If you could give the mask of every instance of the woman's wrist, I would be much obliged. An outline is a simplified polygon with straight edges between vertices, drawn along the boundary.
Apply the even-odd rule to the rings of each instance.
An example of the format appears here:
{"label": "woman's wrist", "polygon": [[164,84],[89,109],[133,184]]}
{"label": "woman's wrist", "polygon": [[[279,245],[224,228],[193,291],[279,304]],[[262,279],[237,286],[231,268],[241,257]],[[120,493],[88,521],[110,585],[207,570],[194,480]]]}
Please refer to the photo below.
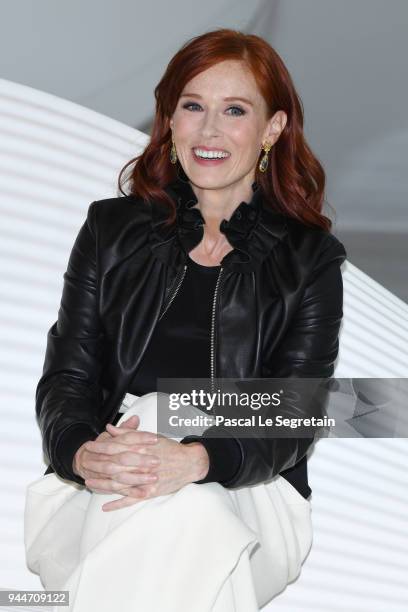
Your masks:
{"label": "woman's wrist", "polygon": [[190,454],[190,461],[191,471],[189,477],[189,482],[194,482],[203,479],[208,473],[210,465],[209,455],[205,447],[202,443],[198,442],[191,442],[184,445]]}
{"label": "woman's wrist", "polygon": [[80,472],[80,460],[83,453],[85,449],[84,446],[86,443],[85,441],[78,449],[75,453],[73,458],[72,467],[73,473],[81,477],[83,476]]}

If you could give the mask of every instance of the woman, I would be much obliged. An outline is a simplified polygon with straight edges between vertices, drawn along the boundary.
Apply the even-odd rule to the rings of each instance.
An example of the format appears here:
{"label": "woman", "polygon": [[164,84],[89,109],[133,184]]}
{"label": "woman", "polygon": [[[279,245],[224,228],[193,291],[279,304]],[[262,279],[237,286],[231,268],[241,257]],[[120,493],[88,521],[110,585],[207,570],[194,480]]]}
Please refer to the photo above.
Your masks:
{"label": "woman", "polygon": [[[347,256],[343,245],[330,233],[331,221],[323,215],[324,170],[304,140],[301,104],[283,61],[264,39],[232,30],[220,29],[193,38],[173,57],[155,91],[157,107],[150,142],[142,154],[125,165],[118,180],[123,197],[92,202],[68,262],[58,319],[49,330],[43,373],[36,391],[36,410],[50,466],[46,473],[83,485],[75,507],[90,504],[78,537],[78,565],[65,563],[66,586],[75,597],[75,612],[86,608],[87,596],[102,611],[112,605],[111,594],[121,592],[123,610],[257,610],[295,579],[312,543],[306,455],[314,437],[271,438],[230,436],[226,428],[178,439],[156,434],[157,378],[209,378],[213,389],[216,378],[327,378],[333,374],[342,314],[343,287],[340,266]],[[57,564],[64,565],[73,538],[55,525]],[[313,408],[306,402],[295,409],[285,405],[286,415],[307,417]],[[130,194],[122,190],[121,174],[133,162]],[[159,595],[153,577],[165,585]],[[197,571],[196,562],[204,563],[204,574]],[[188,529],[190,516],[199,522]]]}

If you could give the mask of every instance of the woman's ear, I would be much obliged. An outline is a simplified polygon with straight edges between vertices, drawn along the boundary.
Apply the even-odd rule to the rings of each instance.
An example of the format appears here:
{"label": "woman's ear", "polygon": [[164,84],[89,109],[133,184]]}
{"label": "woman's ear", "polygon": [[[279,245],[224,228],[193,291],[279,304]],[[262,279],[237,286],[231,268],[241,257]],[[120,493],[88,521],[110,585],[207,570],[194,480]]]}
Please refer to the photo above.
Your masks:
{"label": "woman's ear", "polygon": [[268,122],[268,127],[264,136],[263,141],[269,141],[273,146],[278,139],[281,133],[285,127],[287,122],[287,114],[281,110],[276,112],[273,116]]}

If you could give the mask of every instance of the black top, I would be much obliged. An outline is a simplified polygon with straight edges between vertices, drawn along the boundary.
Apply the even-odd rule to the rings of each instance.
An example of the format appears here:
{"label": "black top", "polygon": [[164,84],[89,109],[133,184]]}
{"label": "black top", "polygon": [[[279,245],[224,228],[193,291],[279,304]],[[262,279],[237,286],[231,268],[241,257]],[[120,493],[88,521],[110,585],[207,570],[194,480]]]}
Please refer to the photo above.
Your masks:
{"label": "black top", "polygon": [[205,378],[210,377],[210,337],[212,305],[215,287],[221,266],[204,266],[188,258],[186,273],[177,293],[171,304],[157,324],[135,375],[128,389],[129,393],[140,395],[156,390],[156,378]]}
{"label": "black top", "polygon": [[[202,266],[189,257],[185,276],[175,297],[156,326],[138,369],[128,389],[130,394],[141,395],[157,390],[157,378],[210,378],[210,335],[213,297],[217,280],[221,266]],[[200,438],[200,442],[204,444],[209,456],[210,467],[206,477],[195,482],[199,483],[212,482],[223,482],[231,479],[239,469],[241,458],[241,451],[238,443],[233,439]]]}

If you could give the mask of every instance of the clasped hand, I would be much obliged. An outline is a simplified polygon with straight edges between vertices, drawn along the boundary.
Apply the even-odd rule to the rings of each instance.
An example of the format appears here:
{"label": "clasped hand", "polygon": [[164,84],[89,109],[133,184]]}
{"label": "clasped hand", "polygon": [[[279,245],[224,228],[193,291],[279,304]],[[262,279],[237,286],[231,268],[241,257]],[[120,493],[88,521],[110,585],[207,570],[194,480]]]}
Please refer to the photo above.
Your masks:
{"label": "clasped hand", "polygon": [[202,477],[206,471],[202,456],[191,455],[192,445],[183,445],[172,439],[155,433],[135,430],[141,424],[138,415],[133,415],[118,426],[106,424],[106,432],[102,432],[96,440],[87,442],[80,449],[84,451],[80,462],[86,486],[94,492],[107,493],[116,492],[125,496],[102,505],[102,511],[109,511],[132,505],[143,499],[171,493],[178,490],[184,485]]}

